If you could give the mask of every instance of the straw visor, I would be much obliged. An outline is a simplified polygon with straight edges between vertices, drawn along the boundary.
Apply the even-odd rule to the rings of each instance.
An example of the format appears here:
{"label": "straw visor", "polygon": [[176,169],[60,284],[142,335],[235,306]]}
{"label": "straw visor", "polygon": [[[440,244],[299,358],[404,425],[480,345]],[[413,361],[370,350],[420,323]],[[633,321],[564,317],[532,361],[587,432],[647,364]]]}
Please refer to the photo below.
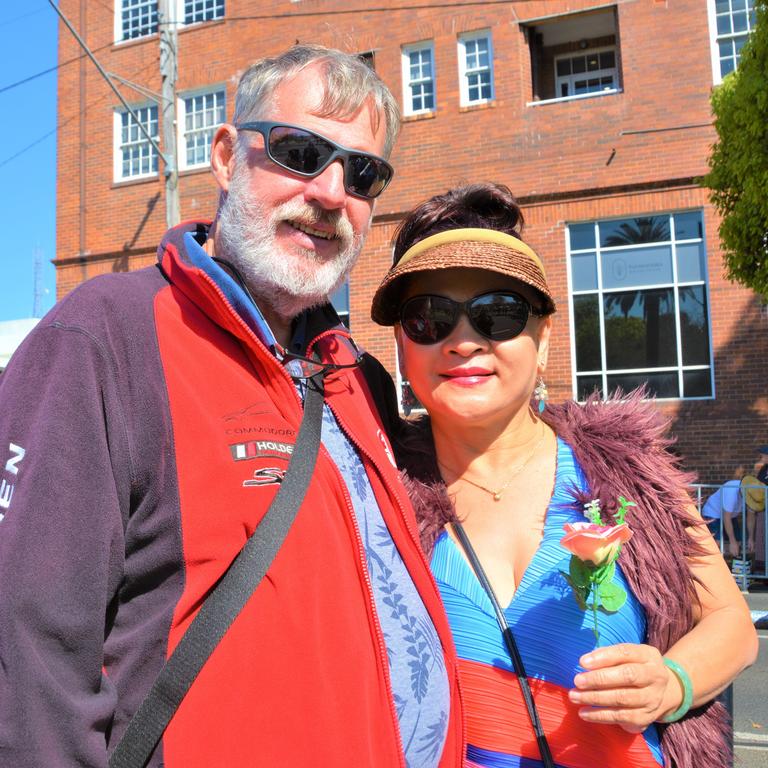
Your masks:
{"label": "straw visor", "polygon": [[371,318],[378,324],[387,326],[397,323],[402,291],[405,284],[403,277],[416,272],[461,267],[487,270],[509,276],[534,288],[541,296],[541,307],[535,307],[549,314],[555,311],[555,305],[548,287],[544,267],[538,255],[526,244],[514,236],[495,230],[479,228],[464,228],[444,231],[421,240],[409,248],[385,276],[372,301]]}

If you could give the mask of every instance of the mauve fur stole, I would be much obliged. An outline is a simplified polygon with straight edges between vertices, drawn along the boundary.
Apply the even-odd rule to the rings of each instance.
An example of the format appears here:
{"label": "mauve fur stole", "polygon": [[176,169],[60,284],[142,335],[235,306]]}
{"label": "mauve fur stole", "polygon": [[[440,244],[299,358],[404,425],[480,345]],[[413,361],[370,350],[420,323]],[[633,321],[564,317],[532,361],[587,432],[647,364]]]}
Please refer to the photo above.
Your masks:
{"label": "mauve fur stole", "polygon": [[[680,471],[677,459],[666,450],[672,441],[667,435],[668,423],[641,389],[632,393],[603,402],[592,396],[583,406],[573,402],[548,406],[541,417],[570,445],[587,478],[592,498],[599,498],[604,515],[612,520],[620,494],[638,504],[628,511],[627,519],[634,537],[624,545],[620,563],[633,592],[645,610],[647,621],[647,642],[664,652],[693,627],[692,607],[696,600],[694,581],[685,559],[697,554],[698,548],[686,529],[694,523],[687,510],[691,503],[687,488],[694,476]],[[407,423],[394,443],[406,485],[419,522],[422,545],[429,556],[444,525],[456,517],[436,463],[429,418]],[[720,702],[710,702],[670,725],[657,724],[667,768],[724,768],[731,765],[732,744],[727,712]]]}

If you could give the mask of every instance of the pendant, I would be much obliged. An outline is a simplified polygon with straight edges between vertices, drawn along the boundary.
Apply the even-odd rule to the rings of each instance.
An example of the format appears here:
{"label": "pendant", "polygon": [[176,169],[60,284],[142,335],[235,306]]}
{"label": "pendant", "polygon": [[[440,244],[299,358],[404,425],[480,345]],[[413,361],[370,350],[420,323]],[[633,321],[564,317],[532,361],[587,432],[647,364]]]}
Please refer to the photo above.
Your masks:
{"label": "pendant", "polygon": [[501,498],[501,492],[496,492],[494,493],[493,494],[493,498],[495,501],[499,501]]}

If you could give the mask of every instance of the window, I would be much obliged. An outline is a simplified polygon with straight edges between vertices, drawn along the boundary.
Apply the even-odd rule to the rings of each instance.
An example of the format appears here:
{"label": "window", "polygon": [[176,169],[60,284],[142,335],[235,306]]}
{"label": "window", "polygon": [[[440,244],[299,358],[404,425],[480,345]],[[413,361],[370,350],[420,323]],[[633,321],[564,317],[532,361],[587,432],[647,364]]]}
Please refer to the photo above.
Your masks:
{"label": "window", "polygon": [[616,90],[617,84],[615,48],[610,48],[601,50],[593,50],[587,53],[556,57],[555,61],[556,83],[556,92],[560,98],[608,90]]}
{"label": "window", "polygon": [[531,54],[532,90],[533,102],[567,99],[617,92],[620,88],[620,58],[618,40],[618,29],[614,8],[606,8],[592,12],[563,15],[527,23],[524,27]]}
{"label": "window", "polygon": [[207,166],[210,161],[211,144],[215,131],[225,120],[225,92],[223,88],[218,90],[210,91],[184,96],[181,100],[182,113],[179,122],[183,127],[179,147],[180,169]]}
{"label": "window", "polygon": [[402,71],[404,90],[404,114],[409,115],[433,112],[435,108],[434,51],[432,42],[428,42],[408,46],[402,49]]}
{"label": "window", "polygon": [[340,319],[348,329],[350,326],[350,313],[349,290],[349,282],[347,279],[330,297],[330,302],[336,311]]}
{"label": "window", "polygon": [[756,23],[755,4],[754,0],[709,0],[710,19],[713,41],[713,56],[714,78],[717,83],[726,75],[735,70],[738,65],[741,55],[741,51],[750,33],[755,27]]}
{"label": "window", "polygon": [[184,5],[184,24],[191,24],[211,20],[223,18],[224,14],[224,0],[185,0]]}
{"label": "window", "polygon": [[[148,140],[131,114],[126,111],[115,112],[115,130],[116,140],[115,163],[115,180],[117,181],[156,175],[158,170],[158,152]],[[156,141],[158,137],[158,105],[148,105],[133,108],[140,121]]]}
{"label": "window", "polygon": [[652,393],[661,398],[708,398],[713,396],[706,267],[702,214],[697,211],[625,219],[573,224],[568,227],[569,260],[574,341],[575,396],[581,401],[596,388],[603,396],[619,387],[626,392],[646,382]]}
{"label": "window", "polygon": [[115,5],[120,15],[118,40],[129,40],[157,32],[158,14],[157,0],[123,0]]}
{"label": "window", "polygon": [[462,36],[459,40],[459,70],[461,98],[460,103],[465,106],[488,102],[493,99],[493,62],[490,32],[484,31]]}
{"label": "window", "polygon": [[[154,34],[158,31],[158,0],[119,0],[115,4],[115,39],[120,42]],[[170,17],[186,25],[223,18],[225,9],[224,0],[170,0]]]}

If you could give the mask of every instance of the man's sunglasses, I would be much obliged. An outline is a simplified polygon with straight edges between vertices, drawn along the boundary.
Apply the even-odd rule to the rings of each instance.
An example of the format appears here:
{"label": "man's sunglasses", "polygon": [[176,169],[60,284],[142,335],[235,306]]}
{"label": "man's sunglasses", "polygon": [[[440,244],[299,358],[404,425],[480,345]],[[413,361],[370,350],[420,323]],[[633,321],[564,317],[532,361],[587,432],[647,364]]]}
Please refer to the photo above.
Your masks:
{"label": "man's sunglasses", "polygon": [[466,314],[473,329],[483,337],[492,341],[503,341],[513,339],[522,333],[530,315],[543,316],[541,312],[535,311],[524,297],[514,292],[491,291],[474,297],[464,302],[458,302],[444,296],[424,294],[412,297],[403,303],[399,313],[401,327],[406,336],[417,344],[428,345],[437,343],[447,338],[458,324],[461,313]]}
{"label": "man's sunglasses", "polygon": [[344,186],[347,193],[359,197],[371,199],[381,194],[393,177],[395,171],[384,159],[372,154],[344,147],[316,133],[296,125],[263,121],[241,123],[235,126],[238,130],[259,132],[264,138],[267,157],[278,166],[301,176],[314,177],[320,174],[335,160],[341,160],[344,168]]}

